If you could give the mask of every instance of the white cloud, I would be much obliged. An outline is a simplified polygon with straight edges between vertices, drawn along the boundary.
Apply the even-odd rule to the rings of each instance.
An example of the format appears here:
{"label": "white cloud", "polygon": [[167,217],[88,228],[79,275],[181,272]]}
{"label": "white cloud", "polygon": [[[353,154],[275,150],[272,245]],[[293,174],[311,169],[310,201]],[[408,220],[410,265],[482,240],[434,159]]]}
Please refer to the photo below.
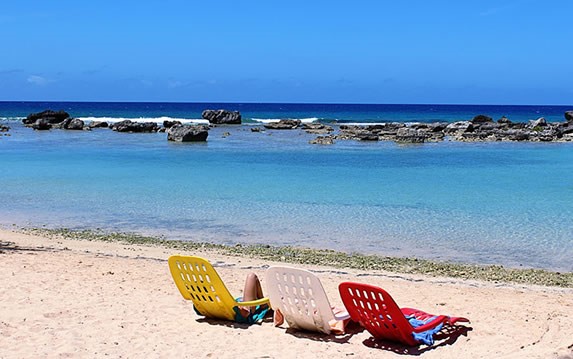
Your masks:
{"label": "white cloud", "polygon": [[31,75],[27,77],[27,82],[38,86],[43,86],[50,82],[49,80],[41,76],[35,75]]}
{"label": "white cloud", "polygon": [[182,81],[174,80],[169,80],[167,84],[168,88],[176,88],[185,86],[185,85]]}

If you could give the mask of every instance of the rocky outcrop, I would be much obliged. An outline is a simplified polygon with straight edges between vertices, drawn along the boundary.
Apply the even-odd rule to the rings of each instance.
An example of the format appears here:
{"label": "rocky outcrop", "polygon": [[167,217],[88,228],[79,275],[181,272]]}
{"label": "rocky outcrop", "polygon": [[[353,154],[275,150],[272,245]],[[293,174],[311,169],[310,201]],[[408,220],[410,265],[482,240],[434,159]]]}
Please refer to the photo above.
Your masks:
{"label": "rocky outcrop", "polygon": [[528,123],[527,127],[531,129],[537,129],[548,126],[546,121],[545,118],[541,117],[536,120],[530,120]]}
{"label": "rocky outcrop", "polygon": [[331,145],[335,143],[334,138],[333,136],[318,136],[318,137],[308,142],[311,144],[327,145]]}
{"label": "rocky outcrop", "polygon": [[573,122],[573,111],[569,111],[565,112],[564,116],[565,116],[566,121],[570,123]]}
{"label": "rocky outcrop", "polygon": [[8,132],[10,129],[10,127],[6,125],[0,124],[0,132]]}
{"label": "rocky outcrop", "polygon": [[51,124],[60,123],[70,117],[68,113],[64,111],[58,111],[46,110],[39,113],[35,113],[29,114],[26,118],[22,120],[22,123],[26,125],[31,125],[35,124],[38,120],[43,119],[43,123]]}
{"label": "rocky outcrop", "polygon": [[446,134],[459,134],[469,132],[473,132],[474,128],[474,126],[472,122],[468,121],[458,121],[447,125],[443,132]]}
{"label": "rocky outcrop", "polygon": [[202,125],[175,125],[167,130],[168,136],[168,141],[185,142],[204,142],[207,140],[209,127]]}
{"label": "rocky outcrop", "polygon": [[397,132],[396,137],[396,141],[402,143],[425,143],[426,135],[425,131],[412,128],[400,128]]}
{"label": "rocky outcrop", "polygon": [[210,109],[202,111],[202,118],[208,120],[210,124],[242,124],[242,119],[241,114],[237,111],[231,111],[220,109],[222,110],[208,110]]}
{"label": "rocky outcrop", "polygon": [[49,119],[45,118],[40,118],[36,120],[31,126],[34,130],[48,130],[52,128],[52,126]]}
{"label": "rocky outcrop", "polygon": [[497,122],[498,124],[505,125],[509,125],[513,123],[505,116],[502,116]]}
{"label": "rocky outcrop", "polygon": [[103,121],[93,121],[89,123],[89,128],[108,128],[109,126],[109,124],[107,122]]}
{"label": "rocky outcrop", "polygon": [[285,119],[281,119],[281,120],[264,124],[264,127],[268,129],[280,130],[284,130],[295,129],[300,126],[301,122],[300,120]]}
{"label": "rocky outcrop", "polygon": [[481,114],[476,116],[471,120],[472,124],[480,124],[489,122],[493,122],[493,119],[490,117],[485,115],[481,115]]}
{"label": "rocky outcrop", "polygon": [[326,134],[330,133],[334,131],[333,127],[325,125],[326,124],[316,123],[304,123],[302,126],[303,130],[311,134]]}
{"label": "rocky outcrop", "polygon": [[384,123],[373,125],[340,125],[336,139],[347,140],[371,141],[378,140],[393,141],[403,143],[418,143],[440,141],[446,139],[467,142],[504,141],[536,141],[540,142],[557,141],[573,141],[573,122],[551,123],[544,118],[540,118],[527,122],[512,123],[506,116],[495,122],[489,116],[480,115],[469,121],[460,121],[452,123],[437,122],[433,123]]}
{"label": "rocky outcrop", "polygon": [[83,121],[79,119],[75,118],[74,119],[68,118],[63,122],[61,127],[62,129],[71,130],[83,130],[85,125]]}
{"label": "rocky outcrop", "polygon": [[150,132],[157,132],[159,128],[158,123],[150,122],[134,122],[130,120],[125,120],[111,125],[112,130],[119,132],[131,132],[135,133]]}
{"label": "rocky outcrop", "polygon": [[179,121],[177,121],[165,120],[163,123],[163,127],[167,129],[168,129],[174,126],[178,125],[182,125],[183,124]]}

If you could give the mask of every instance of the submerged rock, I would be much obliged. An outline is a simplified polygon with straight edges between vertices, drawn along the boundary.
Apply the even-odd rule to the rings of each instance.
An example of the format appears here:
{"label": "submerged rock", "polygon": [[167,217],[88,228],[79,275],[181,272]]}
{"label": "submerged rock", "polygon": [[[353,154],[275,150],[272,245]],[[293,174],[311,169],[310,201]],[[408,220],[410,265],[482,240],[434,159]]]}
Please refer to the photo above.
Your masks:
{"label": "submerged rock", "polygon": [[10,127],[6,125],[0,124],[0,132],[8,132],[10,129]]}
{"label": "submerged rock", "polygon": [[308,142],[311,144],[327,145],[331,145],[334,144],[334,137],[332,136],[318,136],[318,137]]}
{"label": "submerged rock", "polygon": [[208,120],[210,124],[242,124],[242,119],[241,114],[237,111],[230,111],[221,109],[219,110],[208,110],[210,109],[202,111],[202,118]]}
{"label": "submerged rock", "polygon": [[304,123],[302,127],[307,133],[314,134],[327,134],[332,132],[335,130],[330,126],[328,126],[324,124],[316,123]]}
{"label": "submerged rock", "polygon": [[168,141],[185,142],[204,142],[207,140],[209,127],[202,125],[177,125],[173,126],[167,130],[168,136]]}
{"label": "submerged rock", "polygon": [[299,126],[300,126],[301,122],[300,120],[284,119],[282,119],[277,122],[273,122],[264,124],[264,127],[268,129],[282,130],[295,129]]}

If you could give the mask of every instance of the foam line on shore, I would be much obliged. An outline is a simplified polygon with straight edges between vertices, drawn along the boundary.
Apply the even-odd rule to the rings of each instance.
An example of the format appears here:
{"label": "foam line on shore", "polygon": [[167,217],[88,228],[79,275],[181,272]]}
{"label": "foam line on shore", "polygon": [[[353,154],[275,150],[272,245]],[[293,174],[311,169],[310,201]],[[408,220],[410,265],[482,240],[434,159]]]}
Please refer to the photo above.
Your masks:
{"label": "foam line on shore", "polygon": [[178,121],[184,124],[190,124],[188,123],[199,124],[209,124],[209,121],[204,119],[198,119],[176,118],[163,116],[161,117],[151,117],[129,118],[107,117],[79,117],[80,120],[87,122],[91,122],[98,121],[102,122],[115,123],[127,120],[134,122],[138,122],[142,123],[147,122],[154,122],[162,125],[164,121]]}
{"label": "foam line on shore", "polygon": [[220,244],[166,239],[162,237],[146,236],[134,233],[105,232],[100,230],[72,230],[65,228],[56,229],[36,228],[21,228],[22,233],[38,235],[53,238],[62,238],[80,240],[114,242],[160,246],[166,248],[182,250],[214,250],[227,255],[248,257],[297,264],[331,266],[337,268],[347,268],[365,270],[381,270],[394,273],[413,274],[420,274],[435,277],[445,277],[458,279],[546,286],[550,287],[573,288],[573,272],[556,272],[542,269],[528,268],[507,268],[500,265],[480,265],[437,261],[414,258],[391,257],[385,256],[341,252],[333,250],[325,250],[286,246],[252,245],[237,245],[231,246]]}
{"label": "foam line on shore", "polygon": [[[251,120],[256,122],[265,123],[269,123],[278,122],[283,119],[278,118],[264,119],[256,118],[252,118]],[[319,118],[313,117],[309,118],[298,118],[294,120],[299,120],[303,123],[310,123],[319,121]]]}

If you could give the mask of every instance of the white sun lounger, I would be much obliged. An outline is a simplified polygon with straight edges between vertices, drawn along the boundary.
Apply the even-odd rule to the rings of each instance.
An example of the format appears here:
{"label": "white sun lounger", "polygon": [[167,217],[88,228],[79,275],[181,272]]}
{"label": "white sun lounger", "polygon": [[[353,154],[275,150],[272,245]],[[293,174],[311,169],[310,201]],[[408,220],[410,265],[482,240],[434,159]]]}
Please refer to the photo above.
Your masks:
{"label": "white sun lounger", "polygon": [[266,282],[266,289],[273,309],[279,309],[285,318],[290,328],[312,331],[317,331],[329,334],[331,333],[331,321],[340,321],[350,318],[349,314],[345,311],[337,315],[334,314],[326,294],[320,281],[313,273],[305,270],[294,268],[278,266],[272,266],[267,269],[265,276]]}

